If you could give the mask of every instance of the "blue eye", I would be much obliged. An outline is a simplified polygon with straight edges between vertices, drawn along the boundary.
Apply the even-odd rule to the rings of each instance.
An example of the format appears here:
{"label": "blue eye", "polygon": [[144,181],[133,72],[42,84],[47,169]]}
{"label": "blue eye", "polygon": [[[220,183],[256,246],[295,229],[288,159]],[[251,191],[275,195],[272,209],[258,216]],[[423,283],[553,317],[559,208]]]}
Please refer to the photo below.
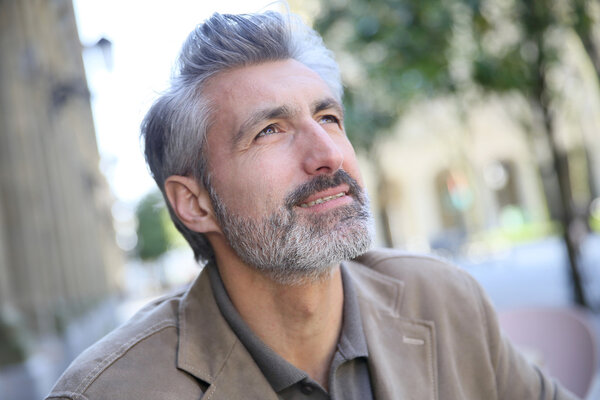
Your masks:
{"label": "blue eye", "polygon": [[337,124],[339,123],[339,119],[336,117],[332,115],[324,115],[326,116],[322,116],[319,120],[320,123],[324,124],[333,123]]}
{"label": "blue eye", "polygon": [[280,133],[280,131],[278,127],[276,125],[272,124],[270,125],[269,125],[259,132],[260,133],[256,136],[257,138],[272,135],[278,133]]}

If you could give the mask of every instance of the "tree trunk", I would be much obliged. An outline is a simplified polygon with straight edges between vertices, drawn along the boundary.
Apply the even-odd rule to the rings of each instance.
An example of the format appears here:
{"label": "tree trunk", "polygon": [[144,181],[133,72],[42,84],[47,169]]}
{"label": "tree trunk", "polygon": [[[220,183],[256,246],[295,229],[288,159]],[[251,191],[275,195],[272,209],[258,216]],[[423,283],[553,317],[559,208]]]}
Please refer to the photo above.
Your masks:
{"label": "tree trunk", "polygon": [[574,29],[581,41],[585,50],[586,51],[595,70],[598,78],[600,81],[600,44],[595,43],[593,39],[593,29],[595,21],[593,19],[588,10],[588,4],[589,0],[574,0],[574,10],[575,18]]}
{"label": "tree trunk", "polygon": [[[542,49],[538,61],[538,79],[534,94],[533,104],[540,110],[546,135],[548,139],[551,150],[554,174],[559,192],[559,202],[561,210],[560,220],[563,230],[562,234],[567,253],[573,287],[574,301],[584,307],[588,307],[579,269],[579,243],[574,237],[574,229],[576,221],[576,215],[572,198],[567,155],[565,149],[561,148],[557,142],[556,132],[549,107],[546,71],[544,53]],[[540,45],[541,50],[544,45]]]}

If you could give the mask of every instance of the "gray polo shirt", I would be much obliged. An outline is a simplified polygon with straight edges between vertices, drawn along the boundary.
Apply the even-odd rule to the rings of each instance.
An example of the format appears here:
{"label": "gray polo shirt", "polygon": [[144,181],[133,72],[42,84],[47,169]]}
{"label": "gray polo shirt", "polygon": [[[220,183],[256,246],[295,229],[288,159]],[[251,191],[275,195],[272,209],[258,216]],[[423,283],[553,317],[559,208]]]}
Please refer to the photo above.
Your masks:
{"label": "gray polo shirt", "polygon": [[373,398],[367,361],[368,353],[356,295],[351,280],[342,264],[341,269],[344,292],[343,319],[342,329],[336,351],[333,358],[329,374],[329,394],[317,382],[309,377],[307,373],[297,368],[277,354],[257,337],[243,320],[233,305],[223,284],[217,268],[214,264],[208,264],[208,269],[210,281],[216,302],[222,314],[234,332],[247,349],[266,378],[280,398],[285,400],[306,399],[321,399],[368,400]]}

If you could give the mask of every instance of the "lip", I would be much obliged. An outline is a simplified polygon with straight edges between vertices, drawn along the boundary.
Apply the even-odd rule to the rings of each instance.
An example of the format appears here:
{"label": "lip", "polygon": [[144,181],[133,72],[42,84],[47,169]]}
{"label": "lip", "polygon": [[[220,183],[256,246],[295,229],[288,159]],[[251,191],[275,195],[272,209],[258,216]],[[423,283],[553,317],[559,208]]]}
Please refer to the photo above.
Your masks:
{"label": "lip", "polygon": [[[303,200],[303,201],[297,205],[302,208],[309,209],[331,203],[336,203],[340,200],[344,199],[348,197],[348,193],[350,189],[348,185],[343,184],[336,187],[332,188],[322,191],[316,193]],[[319,199],[337,195],[341,194],[339,193],[344,193],[345,195],[338,198],[332,199],[323,203],[317,204],[307,207],[301,207],[301,204],[309,203],[315,201]]]}

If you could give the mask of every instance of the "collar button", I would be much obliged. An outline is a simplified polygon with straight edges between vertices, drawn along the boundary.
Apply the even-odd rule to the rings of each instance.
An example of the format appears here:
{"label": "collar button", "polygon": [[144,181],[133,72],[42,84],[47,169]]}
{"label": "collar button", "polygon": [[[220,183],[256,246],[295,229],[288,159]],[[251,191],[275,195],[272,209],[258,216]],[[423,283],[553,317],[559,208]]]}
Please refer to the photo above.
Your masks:
{"label": "collar button", "polygon": [[312,394],[314,390],[314,388],[312,385],[308,384],[302,384],[300,388],[300,390],[303,394],[308,395]]}

